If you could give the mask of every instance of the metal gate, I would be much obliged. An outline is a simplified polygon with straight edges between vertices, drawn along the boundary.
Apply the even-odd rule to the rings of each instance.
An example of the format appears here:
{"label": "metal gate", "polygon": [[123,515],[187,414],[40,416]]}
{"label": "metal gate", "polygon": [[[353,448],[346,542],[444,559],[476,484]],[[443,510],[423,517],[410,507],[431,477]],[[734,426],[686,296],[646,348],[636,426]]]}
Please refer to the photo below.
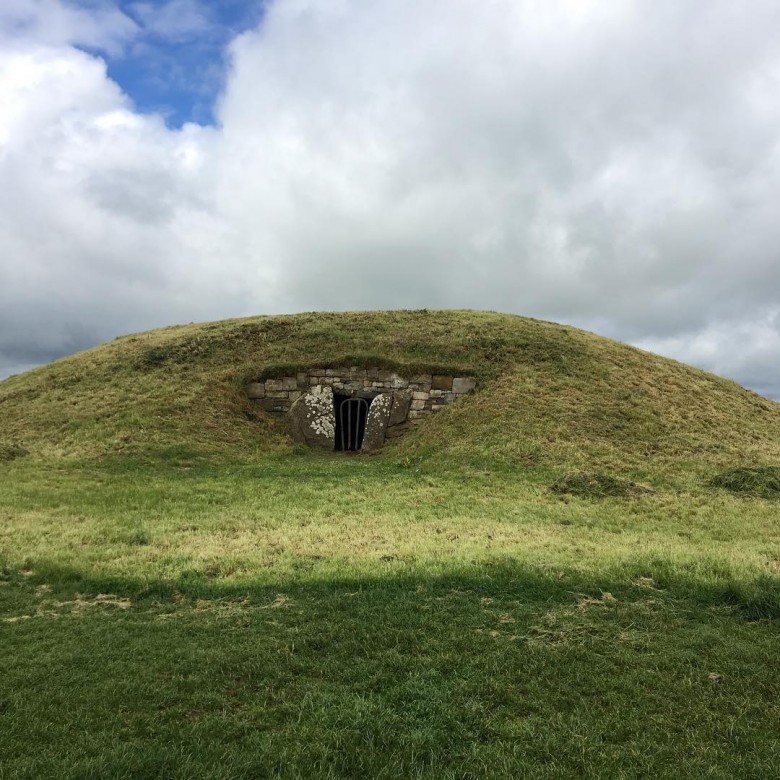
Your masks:
{"label": "metal gate", "polygon": [[348,398],[341,402],[339,407],[340,449],[344,451],[360,451],[362,444],[368,410],[368,402],[361,398]]}

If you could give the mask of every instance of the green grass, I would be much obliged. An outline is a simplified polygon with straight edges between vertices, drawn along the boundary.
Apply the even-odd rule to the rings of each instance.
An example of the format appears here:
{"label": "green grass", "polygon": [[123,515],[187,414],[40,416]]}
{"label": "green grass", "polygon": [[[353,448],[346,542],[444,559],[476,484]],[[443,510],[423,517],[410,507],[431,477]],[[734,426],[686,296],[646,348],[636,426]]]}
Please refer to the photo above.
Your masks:
{"label": "green grass", "polygon": [[[495,778],[648,777],[766,778],[780,776],[780,668],[776,662],[780,611],[780,524],[775,500],[713,485],[716,474],[778,462],[778,405],[704,373],[560,326],[489,314],[410,312],[269,318],[178,328],[130,337],[0,384],[0,439],[28,452],[0,460],[0,778]],[[394,365],[470,367],[480,379],[478,390],[373,457],[322,455],[291,445],[278,421],[253,411],[241,394],[242,383],[276,365],[303,365],[320,351],[319,365],[357,355],[382,356]]]}
{"label": "green grass", "polygon": [[780,466],[758,466],[731,469],[716,475],[708,483],[713,487],[725,489],[735,494],[770,499],[780,499]]}

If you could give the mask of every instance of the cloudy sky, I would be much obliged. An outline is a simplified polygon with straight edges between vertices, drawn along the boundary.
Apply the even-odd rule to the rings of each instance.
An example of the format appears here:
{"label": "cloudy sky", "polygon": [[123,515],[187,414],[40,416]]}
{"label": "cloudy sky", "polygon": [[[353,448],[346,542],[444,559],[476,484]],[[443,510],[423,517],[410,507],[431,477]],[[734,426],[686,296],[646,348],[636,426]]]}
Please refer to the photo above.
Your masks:
{"label": "cloudy sky", "polygon": [[770,0],[235,0],[0,0],[0,377],[129,332],[174,323],[265,313],[370,308],[475,308],[499,310],[570,323],[693,363],[780,399],[780,3]]}

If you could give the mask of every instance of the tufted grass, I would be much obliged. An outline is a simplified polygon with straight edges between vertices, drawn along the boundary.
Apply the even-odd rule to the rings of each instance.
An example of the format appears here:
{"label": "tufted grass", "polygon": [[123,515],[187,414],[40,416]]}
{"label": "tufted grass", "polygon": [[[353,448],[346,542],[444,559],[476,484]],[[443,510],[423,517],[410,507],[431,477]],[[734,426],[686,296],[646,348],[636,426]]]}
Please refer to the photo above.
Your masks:
{"label": "tufted grass", "polygon": [[725,489],[735,494],[770,499],[780,499],[780,466],[756,466],[731,469],[715,475],[708,483],[713,487]]}
{"label": "tufted grass", "polygon": [[[776,663],[780,601],[780,531],[776,501],[712,487],[711,479],[723,471],[778,462],[778,406],[721,379],[561,326],[483,313],[404,312],[267,318],[177,328],[131,337],[0,383],[0,439],[29,450],[26,456],[0,460],[0,778],[371,778],[774,777],[779,767],[780,668]],[[319,351],[337,363],[347,355],[386,355],[398,364],[469,366],[481,379],[477,390],[371,458],[314,453],[291,445],[278,421],[253,411],[241,396],[242,382],[268,365],[305,363]],[[555,493],[551,484],[580,488]]]}

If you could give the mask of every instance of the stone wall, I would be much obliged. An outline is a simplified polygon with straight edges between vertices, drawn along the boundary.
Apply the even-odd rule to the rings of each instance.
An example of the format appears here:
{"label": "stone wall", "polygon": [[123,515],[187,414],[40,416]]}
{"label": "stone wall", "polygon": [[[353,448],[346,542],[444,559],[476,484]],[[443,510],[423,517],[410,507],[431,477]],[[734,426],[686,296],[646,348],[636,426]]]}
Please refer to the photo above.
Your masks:
{"label": "stone wall", "polygon": [[[382,435],[372,434],[363,449],[375,449],[385,439],[400,435],[413,423],[431,414],[475,389],[475,379],[465,376],[423,374],[405,377],[395,372],[376,368],[351,367],[313,368],[306,371],[252,383],[247,388],[248,398],[268,412],[283,414],[293,410],[293,433],[303,431],[309,423],[304,420],[317,420],[316,425],[328,427],[330,423],[322,418],[322,411],[314,415],[311,410],[320,407],[325,397],[332,399],[334,394],[364,398],[371,402],[371,408],[375,410],[387,406]],[[295,437],[311,444],[310,438],[302,434]],[[301,410],[304,400],[307,411],[304,415]],[[314,436],[314,429],[308,433]]]}
{"label": "stone wall", "polygon": [[378,394],[395,390],[411,390],[412,398],[409,419],[419,418],[438,410],[452,401],[474,389],[476,381],[472,378],[425,374],[405,378],[394,372],[372,368],[344,367],[339,368],[313,368],[305,372],[253,383],[248,386],[248,396],[266,411],[280,413],[287,412],[298,397],[318,386],[329,386],[337,393],[372,399]]}

